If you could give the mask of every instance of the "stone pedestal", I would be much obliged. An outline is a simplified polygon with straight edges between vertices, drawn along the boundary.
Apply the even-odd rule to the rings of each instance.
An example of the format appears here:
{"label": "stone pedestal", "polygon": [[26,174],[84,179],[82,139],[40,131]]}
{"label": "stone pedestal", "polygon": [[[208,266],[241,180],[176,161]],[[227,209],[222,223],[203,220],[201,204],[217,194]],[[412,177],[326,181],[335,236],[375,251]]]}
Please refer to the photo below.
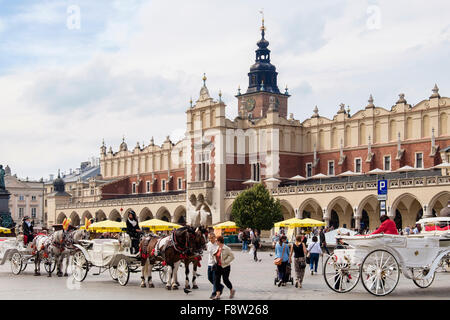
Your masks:
{"label": "stone pedestal", "polygon": [[1,227],[10,228],[14,227],[14,223],[12,219],[11,215],[9,211],[9,203],[10,193],[6,190],[0,189],[0,225]]}

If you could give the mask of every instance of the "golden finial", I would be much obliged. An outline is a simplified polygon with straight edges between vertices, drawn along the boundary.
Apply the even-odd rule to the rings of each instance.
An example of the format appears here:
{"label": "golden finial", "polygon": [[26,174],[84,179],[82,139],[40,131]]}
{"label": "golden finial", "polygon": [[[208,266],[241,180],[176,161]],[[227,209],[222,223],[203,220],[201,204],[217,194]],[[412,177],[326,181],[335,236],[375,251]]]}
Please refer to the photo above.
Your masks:
{"label": "golden finial", "polygon": [[205,81],[206,83],[207,78],[205,72],[202,79],[204,83],[204,86],[206,86]]}
{"label": "golden finial", "polygon": [[222,93],[220,89],[219,90],[219,101],[221,101]]}
{"label": "golden finial", "polygon": [[262,16],[262,25],[260,29],[263,31],[267,30],[266,29],[264,25],[264,11],[263,7],[260,11],[259,9],[259,12]]}

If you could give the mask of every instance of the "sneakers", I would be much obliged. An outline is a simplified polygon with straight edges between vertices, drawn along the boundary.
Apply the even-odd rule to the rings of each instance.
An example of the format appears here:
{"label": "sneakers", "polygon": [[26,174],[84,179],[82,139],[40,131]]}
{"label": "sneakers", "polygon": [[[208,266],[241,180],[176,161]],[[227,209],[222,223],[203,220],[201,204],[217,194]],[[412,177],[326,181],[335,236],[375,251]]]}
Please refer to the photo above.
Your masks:
{"label": "sneakers", "polygon": [[312,269],[311,271],[311,275],[315,274],[314,273]]}

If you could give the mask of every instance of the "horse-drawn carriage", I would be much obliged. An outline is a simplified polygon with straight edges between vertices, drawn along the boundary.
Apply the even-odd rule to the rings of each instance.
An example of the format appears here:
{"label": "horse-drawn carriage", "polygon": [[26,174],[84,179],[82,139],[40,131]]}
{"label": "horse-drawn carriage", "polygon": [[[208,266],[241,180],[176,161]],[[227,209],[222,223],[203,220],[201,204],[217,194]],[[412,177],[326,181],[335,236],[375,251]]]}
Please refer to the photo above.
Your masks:
{"label": "horse-drawn carriage", "polygon": [[[381,234],[362,236],[336,236],[347,244],[348,248],[335,250],[333,254],[329,256],[324,265],[323,275],[326,283],[335,292],[343,293],[351,291],[357,284],[360,278],[365,289],[370,293],[377,296],[383,296],[392,292],[398,284],[401,272],[407,278],[412,280],[419,288],[427,288],[434,282],[436,270],[450,259],[450,218],[431,218],[421,220],[417,223],[422,224],[423,233],[405,236]],[[432,224],[440,227],[431,228]]]}
{"label": "horse-drawn carriage", "polygon": [[[130,273],[135,273],[140,272],[141,260],[140,253],[131,253],[131,240],[128,234],[122,233],[118,239],[104,239],[82,240],[80,244],[74,244],[78,250],[74,253],[72,261],[72,273],[75,280],[81,282],[85,279],[89,270],[95,267],[99,268],[97,275],[107,270],[113,280],[117,281],[120,285],[124,286],[129,282]],[[164,284],[166,279],[165,273],[166,269],[160,262],[153,267],[152,271],[159,272],[160,279]]]}
{"label": "horse-drawn carriage", "polygon": [[[9,261],[11,266],[11,270],[13,274],[17,275],[24,271],[29,263],[35,263],[35,256],[31,247],[31,242],[25,245],[23,239],[23,235],[18,237],[10,237],[0,238],[0,265],[2,265]],[[55,269],[56,265],[54,257],[48,257],[43,259],[44,267],[48,273],[52,273]]]}

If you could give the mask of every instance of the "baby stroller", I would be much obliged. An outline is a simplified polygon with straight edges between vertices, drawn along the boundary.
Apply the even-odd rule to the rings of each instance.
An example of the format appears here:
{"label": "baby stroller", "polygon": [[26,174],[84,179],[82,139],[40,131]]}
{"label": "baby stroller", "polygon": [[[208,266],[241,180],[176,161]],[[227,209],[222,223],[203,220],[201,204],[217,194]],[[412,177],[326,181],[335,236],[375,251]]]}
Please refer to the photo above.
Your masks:
{"label": "baby stroller", "polygon": [[[291,265],[289,262],[286,267],[286,269],[287,279],[288,279],[286,283],[290,282],[293,286],[294,282],[294,279],[292,278],[291,271]],[[274,279],[274,285],[278,285],[276,284],[282,279],[279,279],[278,275],[278,271],[276,268],[275,273],[276,271],[276,275]]]}

